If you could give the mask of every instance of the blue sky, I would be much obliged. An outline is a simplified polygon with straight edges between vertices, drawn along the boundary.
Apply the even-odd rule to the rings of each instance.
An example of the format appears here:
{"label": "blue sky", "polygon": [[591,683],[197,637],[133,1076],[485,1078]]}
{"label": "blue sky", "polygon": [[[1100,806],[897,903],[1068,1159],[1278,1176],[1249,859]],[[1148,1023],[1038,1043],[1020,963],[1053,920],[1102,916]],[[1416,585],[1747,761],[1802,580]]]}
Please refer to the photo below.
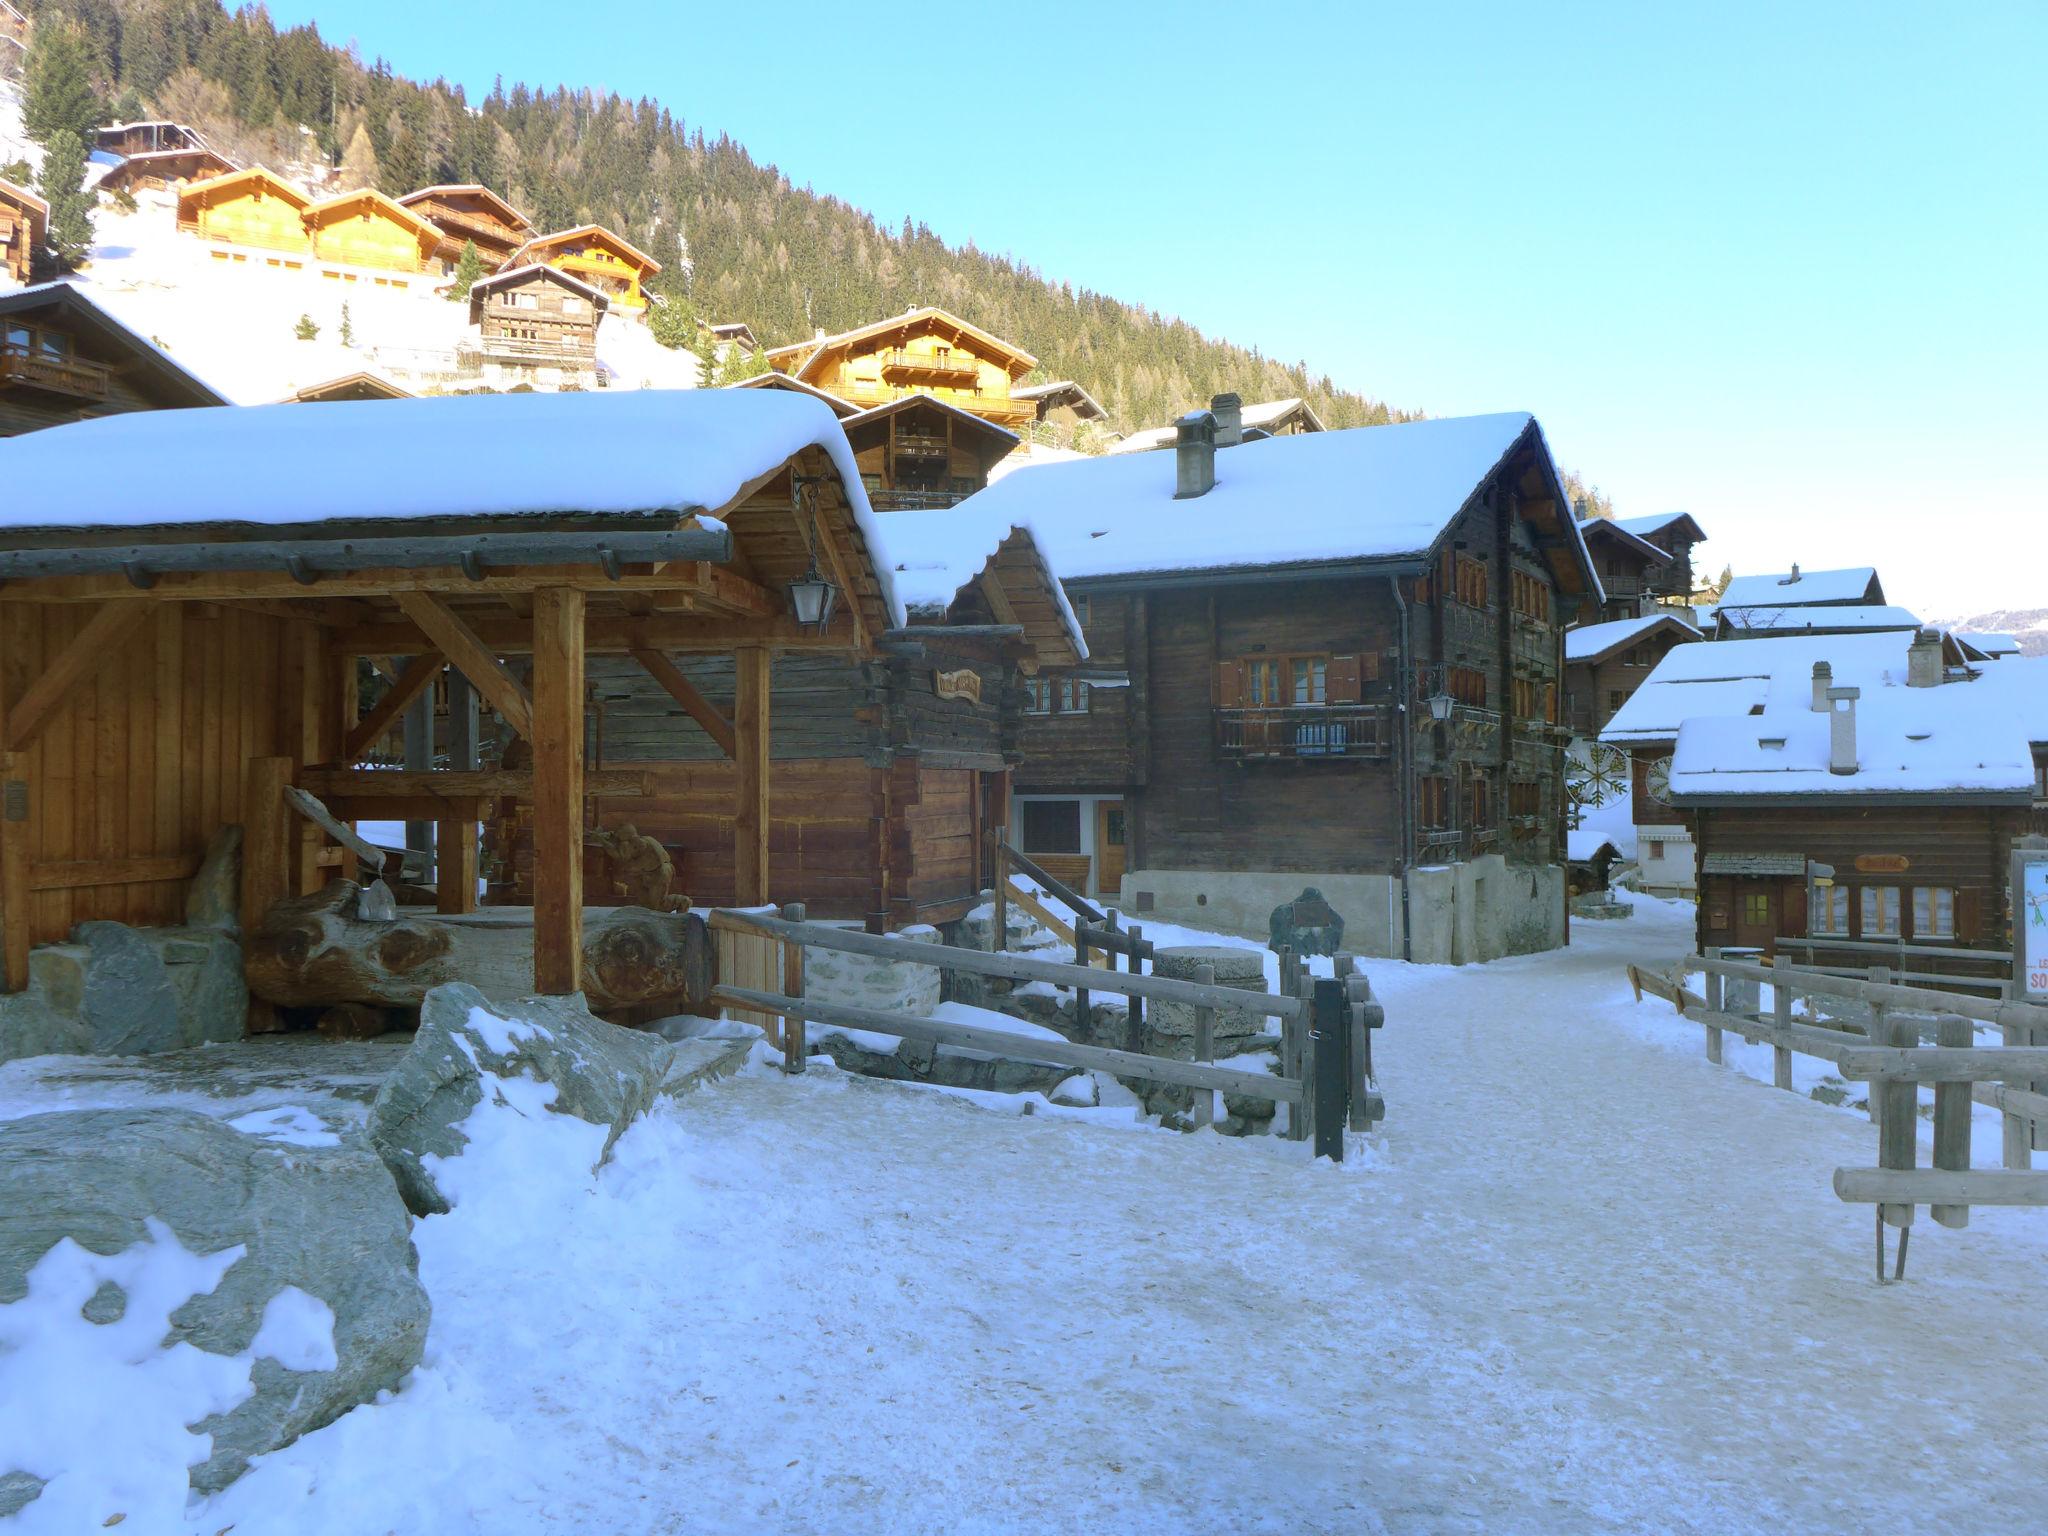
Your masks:
{"label": "blue sky", "polygon": [[480,7],[377,0],[282,0],[270,8],[280,25],[307,19],[413,76],[585,85],[658,98],[690,122],[728,132],[800,183],[981,246],[1328,372],[1341,383],[1433,415],[1527,407],[1540,415],[1559,458],[1613,494],[1625,514],[1688,508],[1713,536],[1705,559],[1745,570],[1878,563],[1891,596],[1933,617],[2048,600],[2048,179],[2048,120],[2037,72],[2048,53],[2048,4],[1528,5],[1049,7],[643,6],[623,25],[562,26],[562,8],[515,0]]}

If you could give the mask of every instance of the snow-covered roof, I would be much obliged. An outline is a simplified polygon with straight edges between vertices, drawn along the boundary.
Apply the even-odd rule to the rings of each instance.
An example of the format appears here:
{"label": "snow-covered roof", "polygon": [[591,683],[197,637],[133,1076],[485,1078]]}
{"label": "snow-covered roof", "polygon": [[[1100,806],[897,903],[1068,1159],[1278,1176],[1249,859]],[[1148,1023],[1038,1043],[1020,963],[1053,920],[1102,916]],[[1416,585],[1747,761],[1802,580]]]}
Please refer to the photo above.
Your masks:
{"label": "snow-covered roof", "polygon": [[2048,746],[2048,656],[2014,656],[1979,668],[1972,690],[1980,689],[1991,707],[2008,716],[2029,742]]}
{"label": "snow-covered roof", "polygon": [[838,417],[850,418],[861,413],[858,406],[816,386],[786,374],[770,372],[752,376],[725,387],[737,389],[761,389],[798,393],[818,400],[829,406]]}
{"label": "snow-covered roof", "polygon": [[1675,614],[1661,612],[1631,618],[1577,626],[1567,630],[1565,636],[1565,655],[1567,663],[1592,663],[1658,632],[1669,631],[1681,642],[1699,641],[1699,634]]}
{"label": "snow-covered roof", "polygon": [[530,252],[549,249],[571,240],[582,238],[594,239],[613,247],[617,253],[637,263],[645,274],[652,275],[662,270],[660,263],[607,227],[592,222],[572,228],[532,237],[526,240],[506,261],[500,269],[527,264],[525,259]]}
{"label": "snow-covered roof", "polygon": [[1061,380],[1031,385],[1012,386],[1011,399],[1037,403],[1041,410],[1062,405],[1068,406],[1084,419],[1105,420],[1108,414],[1088,391],[1074,380]]}
{"label": "snow-covered roof", "polygon": [[1583,827],[1567,829],[1567,856],[1569,861],[1577,863],[1590,862],[1598,858],[1604,850],[1620,857],[1621,851],[1614,841],[1596,827]]}
{"label": "snow-covered roof", "polygon": [[1718,610],[1719,621],[1730,628],[1748,634],[1764,632],[1781,633],[1811,632],[1816,630],[1863,631],[1915,629],[1921,624],[1917,616],[1902,607],[1871,605],[1828,605],[1737,607],[1724,604]]}
{"label": "snow-covered roof", "polygon": [[[958,508],[996,521],[1027,523],[1064,579],[1423,556],[1480,485],[1529,433],[1542,440],[1532,415],[1515,412],[1261,439],[1216,454],[1216,485],[1200,498],[1175,499],[1176,460],[1169,454],[1108,455],[1026,467],[977,492]],[[1597,590],[1571,519],[1564,518],[1583,571]]]}
{"label": "snow-covered roof", "polygon": [[1890,631],[1826,636],[1788,636],[1676,646],[1662,658],[1601,731],[1602,741],[1623,746],[1672,742],[1686,720],[1706,716],[1745,716],[1756,706],[1810,707],[1813,663],[1827,660],[1837,686],[1857,686],[1869,691],[1905,682],[1912,632]]}
{"label": "snow-covered roof", "polygon": [[1661,565],[1670,563],[1673,558],[1670,552],[1662,549],[1610,519],[1589,518],[1579,524],[1582,534],[1589,537],[1597,533],[1616,542],[1623,548],[1645,561]]}
{"label": "snow-covered roof", "polygon": [[[1319,433],[1326,430],[1320,419],[1302,398],[1288,397],[1282,399],[1243,405],[1240,409],[1241,427],[1247,431],[1257,430],[1269,432],[1292,416],[1299,415],[1307,432]],[[1170,446],[1175,440],[1178,426],[1171,424],[1163,427],[1141,429],[1119,440],[1108,451],[1119,454],[1145,452]],[[1209,409],[1206,405],[1196,409]]]}
{"label": "snow-covered roof", "polygon": [[915,393],[866,409],[846,418],[842,425],[849,431],[859,425],[884,419],[907,409],[923,407],[936,408],[977,429],[1013,444],[1020,440],[1017,434],[988,419],[938,397],[921,393]]}
{"label": "snow-covered roof", "polygon": [[1956,631],[1953,636],[1958,641],[1987,657],[2000,657],[2019,654],[2021,647],[2016,637],[2010,634],[1997,632],[1970,632]]}
{"label": "snow-covered roof", "polygon": [[47,202],[25,188],[4,179],[0,179],[0,194],[32,210],[46,219],[49,211]]}
{"label": "snow-covered roof", "polygon": [[[182,396],[189,406],[226,406],[231,397],[185,364],[171,357],[164,349],[83,290],[74,279],[61,279],[35,284],[0,296],[0,313],[19,313],[53,305],[68,310],[71,318],[130,349],[136,363],[151,372],[177,396]],[[0,504],[0,526],[6,526],[6,508]]]}
{"label": "snow-covered roof", "polygon": [[1640,538],[1647,538],[1679,522],[1690,523],[1693,540],[1705,539],[1704,532],[1690,514],[1682,511],[1677,511],[1633,517],[1609,519],[1613,525]]}
{"label": "snow-covered roof", "polygon": [[600,315],[610,307],[610,299],[602,290],[561,269],[542,262],[533,262],[516,268],[509,268],[475,281],[470,288],[471,296],[521,282],[536,276],[572,289],[592,301]]}
{"label": "snow-covered roof", "polygon": [[[1742,576],[1732,579],[1719,599],[1718,608],[1785,606],[1812,604],[1854,604],[1863,602],[1877,580],[1875,568],[1863,567],[1821,571],[1803,571],[1795,566],[1791,572]],[[1882,601],[1881,590],[1876,599]]]}
{"label": "snow-covered roof", "polygon": [[978,580],[995,560],[1004,543],[1016,533],[1028,539],[1042,583],[1079,658],[1088,654],[1082,629],[1040,541],[1028,522],[961,514],[962,507],[893,512],[878,518],[883,543],[881,547],[906,612],[932,614],[947,610],[968,585]]}
{"label": "snow-covered roof", "polygon": [[1670,773],[1671,794],[1679,804],[1694,797],[1880,794],[1996,796],[2024,801],[2032,795],[2033,767],[2028,738],[2014,718],[2007,698],[1980,679],[1919,689],[1895,684],[1864,688],[1854,704],[1856,771],[1839,775],[1831,771],[1831,716],[1805,705],[1776,703],[1757,716],[1688,718],[1678,732]]}
{"label": "snow-covered roof", "polygon": [[831,335],[823,335],[769,349],[765,355],[771,362],[803,353],[801,361],[790,371],[802,378],[819,354],[897,329],[926,323],[951,327],[958,335],[972,336],[991,362],[1001,360],[1014,378],[1036,366],[1037,358],[1013,344],[940,307],[927,305],[910,308],[903,313]]}

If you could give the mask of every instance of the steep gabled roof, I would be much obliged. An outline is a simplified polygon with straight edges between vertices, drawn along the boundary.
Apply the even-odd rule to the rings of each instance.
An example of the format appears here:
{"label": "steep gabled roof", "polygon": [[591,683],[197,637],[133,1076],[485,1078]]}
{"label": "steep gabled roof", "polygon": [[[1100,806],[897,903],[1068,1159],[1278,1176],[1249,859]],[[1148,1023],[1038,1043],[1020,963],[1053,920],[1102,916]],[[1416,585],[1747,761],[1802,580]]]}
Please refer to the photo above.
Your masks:
{"label": "steep gabled roof", "polygon": [[1805,572],[1795,565],[1789,573],[1745,575],[1733,578],[1719,600],[1717,609],[1834,604],[1883,604],[1885,600],[1874,567],[1861,567]]}
{"label": "steep gabled roof", "polygon": [[536,253],[542,253],[571,240],[584,239],[607,245],[650,275],[663,270],[660,263],[605,226],[592,223],[531,238],[521,245],[501,267],[500,271],[528,264],[528,259]]}
{"label": "steep gabled roof", "polygon": [[1088,655],[1082,628],[1042,547],[1027,523],[1006,525],[955,517],[953,508],[890,513],[878,519],[898,594],[911,618],[954,618],[976,589],[994,588],[1002,597],[988,606],[1013,611],[1040,663],[1053,666],[1075,665]]}
{"label": "steep gabled roof", "polygon": [[1071,380],[1062,380],[1034,385],[1012,386],[1011,399],[1035,402],[1042,415],[1045,410],[1065,406],[1074,409],[1076,414],[1087,420],[1107,420],[1107,412],[1084,387]]}
{"label": "steep gabled roof", "polygon": [[[54,281],[27,287],[0,297],[0,316],[56,313],[81,338],[122,357],[131,368],[130,379],[139,382],[156,403],[169,407],[211,407],[231,404],[225,396],[87,296],[70,281]],[[0,523],[6,520],[4,501],[0,500]],[[18,440],[10,440],[10,456]]]}
{"label": "steep gabled roof", "polygon": [[179,192],[180,212],[188,200],[199,201],[246,183],[260,184],[263,190],[283,198],[303,211],[312,207],[315,200],[305,189],[277,175],[266,167],[257,165],[189,184]]}
{"label": "steep gabled roof", "polygon": [[463,195],[482,199],[494,205],[516,231],[530,232],[533,227],[531,220],[498,194],[480,184],[439,184],[420,189],[396,200],[401,204],[410,207],[413,203],[438,195]]}
{"label": "steep gabled roof", "polygon": [[[1300,397],[1287,397],[1282,399],[1245,405],[1240,410],[1241,425],[1246,432],[1259,431],[1275,435],[1275,429],[1297,416],[1308,432],[1320,433],[1326,430],[1322,421]],[[1170,446],[1176,439],[1177,425],[1143,429],[1129,434],[1111,447],[1110,452],[1119,454],[1152,451]]]}
{"label": "steep gabled roof", "polygon": [[382,192],[372,188],[361,188],[317,201],[306,208],[304,215],[310,223],[321,224],[348,213],[363,204],[369,204],[417,237],[431,236],[438,241],[442,232],[431,222]]}
{"label": "steep gabled roof", "polygon": [[1685,525],[1678,531],[1692,542],[1701,542],[1707,536],[1690,514],[1681,511],[1626,518],[1608,519],[1613,525],[1639,537],[1645,538],[1676,525]]}
{"label": "steep gabled roof", "polygon": [[747,322],[725,322],[711,324],[709,328],[715,338],[722,341],[741,341],[749,350],[758,349],[759,344]]}
{"label": "steep gabled roof", "polygon": [[915,409],[937,409],[973,431],[1000,441],[1005,447],[1015,445],[1019,440],[1018,435],[985,418],[937,397],[923,394],[912,394],[859,412],[847,418],[843,424],[849,433],[861,425]]}
{"label": "steep gabled roof", "polygon": [[101,190],[115,189],[135,176],[148,174],[160,167],[174,162],[198,159],[215,162],[221,169],[215,173],[215,179],[241,169],[238,162],[202,143],[185,148],[140,152],[124,157],[107,171],[96,185]]}
{"label": "steep gabled roof", "polygon": [[1590,540],[1597,536],[1643,561],[1661,565],[1670,563],[1674,557],[1669,553],[1608,519],[1588,518],[1580,523],[1581,534]]}
{"label": "steep gabled roof", "polygon": [[823,356],[896,331],[926,327],[950,329],[957,338],[971,338],[976,344],[978,354],[1003,364],[1014,380],[1036,366],[1036,357],[938,306],[924,306],[907,310],[902,314],[832,335],[769,349],[765,355],[771,366],[802,379]]}
{"label": "steep gabled roof", "polygon": [[47,202],[28,190],[4,179],[0,179],[0,196],[25,208],[43,220],[47,220],[49,210]]}
{"label": "steep gabled roof", "polygon": [[744,379],[727,387],[739,389],[759,388],[790,391],[818,399],[828,405],[839,417],[848,418],[860,414],[860,408],[856,405],[815,386],[781,373],[769,372]]}
{"label": "steep gabled roof", "polygon": [[1667,612],[1573,627],[1565,633],[1565,654],[1568,664],[1596,664],[1626,648],[1658,634],[1671,633],[1678,642],[1696,642],[1702,639],[1699,632],[1673,614]]}
{"label": "steep gabled roof", "polygon": [[543,262],[534,262],[521,267],[507,269],[472,283],[469,295],[471,323],[476,323],[480,317],[483,296],[494,290],[534,280],[546,281],[571,290],[592,302],[599,317],[609,310],[610,298],[596,287]]}
{"label": "steep gabled roof", "polygon": [[396,399],[416,398],[412,393],[374,372],[362,370],[298,389],[281,403],[334,403],[341,400]]}

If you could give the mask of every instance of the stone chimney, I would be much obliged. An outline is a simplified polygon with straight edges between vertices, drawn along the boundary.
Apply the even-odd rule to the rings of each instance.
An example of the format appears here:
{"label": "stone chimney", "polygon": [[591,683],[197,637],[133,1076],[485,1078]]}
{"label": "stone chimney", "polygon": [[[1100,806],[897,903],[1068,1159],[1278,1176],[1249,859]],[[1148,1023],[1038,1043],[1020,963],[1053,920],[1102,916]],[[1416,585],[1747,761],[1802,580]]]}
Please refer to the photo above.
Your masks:
{"label": "stone chimney", "polygon": [[1795,562],[1791,565],[1788,575],[1780,580],[1779,585],[1791,585],[1796,584],[1802,579],[1799,564]]}
{"label": "stone chimney", "polygon": [[1210,411],[1215,420],[1215,438],[1217,447],[1236,446],[1243,440],[1242,401],[1236,392],[1215,395],[1212,399]]}
{"label": "stone chimney", "polygon": [[1916,632],[1908,652],[1907,682],[1910,687],[1939,687],[1944,681],[1943,647],[1941,632],[1931,628],[1921,628]]}
{"label": "stone chimney", "polygon": [[1824,660],[1813,663],[1812,674],[1811,708],[1813,712],[1827,712],[1829,708],[1828,699],[1832,683],[1831,664]]}
{"label": "stone chimney", "polygon": [[1176,447],[1176,500],[1201,497],[1214,487],[1217,428],[1215,417],[1209,411],[1193,411],[1179,419],[1177,424]]}
{"label": "stone chimney", "polygon": [[1829,688],[1826,695],[1830,711],[1830,773],[1837,775],[1854,775],[1857,771],[1856,702],[1860,696],[1860,687]]}

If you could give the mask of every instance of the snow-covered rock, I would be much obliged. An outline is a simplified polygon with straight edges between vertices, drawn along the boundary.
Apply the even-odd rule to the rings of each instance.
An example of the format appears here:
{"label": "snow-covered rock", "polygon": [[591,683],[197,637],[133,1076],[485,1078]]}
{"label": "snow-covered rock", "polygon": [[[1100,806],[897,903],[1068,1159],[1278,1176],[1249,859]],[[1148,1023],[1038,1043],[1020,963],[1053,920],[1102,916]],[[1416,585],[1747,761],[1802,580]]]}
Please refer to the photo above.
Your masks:
{"label": "snow-covered rock", "polygon": [[515,1079],[544,1086],[548,1110],[608,1129],[597,1162],[606,1161],[620,1134],[650,1107],[671,1066],[677,1047],[654,1033],[611,1026],[589,1013],[581,997],[526,997],[508,1004],[492,1003],[466,982],[433,987],[425,996],[414,1043],[374,1097],[369,1136],[395,1176],[408,1208],[421,1215],[449,1211],[452,1202],[437,1178],[438,1164],[460,1157],[469,1141],[463,1124],[486,1097],[504,1102],[503,1083]]}
{"label": "snow-covered rock", "polygon": [[240,1476],[251,1458],[285,1445],[399,1383],[421,1357],[430,1314],[403,1208],[388,1170],[361,1142],[273,1117],[250,1119],[245,1129],[178,1107],[48,1113],[0,1124],[0,1396],[0,1507],[34,1501],[42,1529],[97,1529],[122,1514],[134,1529],[165,1529],[181,1516],[187,1489],[216,1490]]}

